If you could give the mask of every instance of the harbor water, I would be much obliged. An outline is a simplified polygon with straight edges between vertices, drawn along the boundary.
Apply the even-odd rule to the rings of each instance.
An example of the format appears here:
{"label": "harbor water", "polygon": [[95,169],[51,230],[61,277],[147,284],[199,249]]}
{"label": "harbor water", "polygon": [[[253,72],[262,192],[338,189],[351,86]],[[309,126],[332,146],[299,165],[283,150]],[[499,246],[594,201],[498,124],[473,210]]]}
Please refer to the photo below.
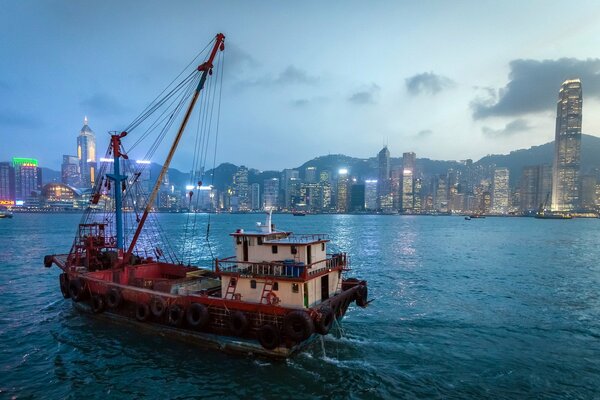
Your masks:
{"label": "harbor water", "polygon": [[[277,228],[303,233],[328,233],[333,242],[330,250],[349,253],[352,270],[347,274],[368,280],[370,297],[375,299],[366,310],[353,306],[334,333],[314,342],[286,362],[225,354],[149,333],[139,328],[112,324],[78,312],[69,301],[62,298],[58,284],[58,268],[43,269],[43,255],[69,252],[80,214],[15,214],[14,218],[0,221],[0,398],[80,399],[85,398],[179,399],[196,398],[367,398],[453,398],[457,399],[574,398],[600,398],[600,219],[540,220],[529,218],[490,218],[467,221],[462,217],[347,215],[272,216]],[[176,250],[186,244],[187,254],[183,261],[210,266],[211,254],[221,257],[232,255],[233,243],[228,234],[238,228],[251,228],[263,215],[211,215],[210,247],[205,238],[208,215],[196,215],[196,233],[192,238],[185,226],[191,217],[185,214],[158,214],[158,218]]]}

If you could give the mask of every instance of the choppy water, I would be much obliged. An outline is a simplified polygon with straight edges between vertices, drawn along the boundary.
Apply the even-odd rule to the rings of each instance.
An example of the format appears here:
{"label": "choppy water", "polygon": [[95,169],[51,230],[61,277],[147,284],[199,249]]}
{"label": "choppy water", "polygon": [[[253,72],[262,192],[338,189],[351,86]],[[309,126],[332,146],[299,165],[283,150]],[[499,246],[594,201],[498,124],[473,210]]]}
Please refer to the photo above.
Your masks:
{"label": "choppy water", "polygon": [[[0,398],[186,398],[209,397],[236,398],[522,398],[599,398],[600,390],[600,220],[555,221],[518,218],[491,218],[468,221],[458,217],[336,216],[274,216],[278,227],[304,232],[330,233],[338,249],[350,253],[354,275],[368,279],[374,303],[367,309],[352,308],[343,322],[343,337],[328,336],[285,363],[222,354],[149,334],[137,329],[106,324],[77,312],[61,295],[58,286],[58,270],[42,268],[43,254],[68,251],[79,215],[17,215],[11,220],[0,220]],[[214,215],[211,234],[213,252],[221,256],[230,255],[233,249],[227,233],[238,227],[250,228],[259,217],[252,215]],[[184,215],[159,215],[172,238],[181,238]],[[200,239],[196,251],[206,248]]]}

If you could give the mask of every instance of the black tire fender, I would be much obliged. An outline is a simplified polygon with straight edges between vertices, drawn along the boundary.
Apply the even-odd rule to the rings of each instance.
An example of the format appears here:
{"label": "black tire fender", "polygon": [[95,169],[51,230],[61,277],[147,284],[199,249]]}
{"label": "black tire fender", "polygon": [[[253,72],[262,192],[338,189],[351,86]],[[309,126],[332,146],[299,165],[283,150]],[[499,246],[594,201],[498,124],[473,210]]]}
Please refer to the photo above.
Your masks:
{"label": "black tire fender", "polygon": [[181,305],[175,304],[169,307],[167,316],[168,318],[168,323],[173,326],[180,326],[182,322],[185,315],[185,311],[183,307]]}
{"label": "black tire fender", "polygon": [[80,278],[69,279],[68,286],[68,292],[73,301],[79,302],[85,299],[86,295],[85,286],[85,282]]}
{"label": "black tire fender", "polygon": [[270,324],[265,324],[259,329],[258,334],[258,338],[259,342],[264,348],[268,350],[272,350],[279,346],[281,339],[281,335],[278,329],[274,326]]}
{"label": "black tire fender", "polygon": [[360,285],[357,290],[356,293],[356,304],[361,307],[365,307],[367,305],[368,301],[368,289],[366,285]]}
{"label": "black tire fender", "polygon": [[91,304],[92,312],[96,314],[103,312],[105,307],[105,302],[104,298],[100,295],[98,294],[94,294],[91,298]]}
{"label": "black tire fender", "polygon": [[165,301],[162,297],[156,296],[151,299],[150,308],[151,312],[154,317],[159,318],[163,315],[166,309],[166,303]]}
{"label": "black tire fender", "polygon": [[314,324],[310,316],[307,312],[300,310],[294,310],[286,315],[284,321],[284,334],[291,339],[298,342],[306,340],[313,334],[315,329]]}
{"label": "black tire fender", "polygon": [[315,322],[315,328],[316,332],[322,335],[327,335],[331,328],[335,317],[333,312],[331,308],[326,306],[321,308]]}
{"label": "black tire fender", "polygon": [[186,312],[186,320],[189,326],[196,329],[204,328],[209,321],[210,315],[208,309],[204,304],[198,303],[192,303]]}
{"label": "black tire fender", "polygon": [[66,299],[70,298],[69,287],[69,281],[68,276],[66,273],[62,273],[59,275],[59,279],[60,289],[63,296]]}
{"label": "black tire fender", "polygon": [[150,315],[150,307],[145,303],[138,303],[136,306],[136,319],[141,322],[147,321]]}
{"label": "black tire fender", "polygon": [[118,288],[114,287],[113,287],[108,290],[108,291],[106,295],[106,303],[109,308],[115,309],[117,308],[121,305],[122,301],[122,296],[121,292]]}
{"label": "black tire fender", "polygon": [[248,319],[246,316],[242,311],[236,310],[230,314],[228,323],[230,331],[237,336],[241,336],[246,333],[249,325]]}

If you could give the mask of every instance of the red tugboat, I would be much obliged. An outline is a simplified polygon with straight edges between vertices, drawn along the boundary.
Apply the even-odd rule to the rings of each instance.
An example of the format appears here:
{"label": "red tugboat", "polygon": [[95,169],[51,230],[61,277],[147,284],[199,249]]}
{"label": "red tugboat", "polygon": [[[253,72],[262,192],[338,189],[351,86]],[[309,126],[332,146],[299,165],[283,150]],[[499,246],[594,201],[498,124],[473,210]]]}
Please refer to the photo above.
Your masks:
{"label": "red tugboat", "polygon": [[[127,175],[128,158],[120,141],[140,123],[136,122],[123,132],[112,135],[107,156],[112,156],[111,169],[101,167],[93,194],[69,254],[44,256],[45,267],[55,264],[63,271],[59,278],[61,292],[65,298],[70,298],[78,308],[112,320],[130,323],[227,351],[283,358],[290,356],[319,335],[327,335],[335,322],[344,316],[353,301],[360,307],[367,307],[367,283],[354,278],[344,279],[343,272],[349,269],[348,257],[345,253],[327,254],[328,237],[322,234],[300,235],[273,229],[270,212],[264,224],[258,223],[255,231],[238,230],[232,234],[236,255],[222,259],[215,259],[212,268],[201,268],[170,261],[154,243],[150,249],[143,233],[165,175],[195,105],[208,77],[212,75],[216,54],[224,49],[224,35],[218,34],[206,59],[197,69],[198,80],[189,79],[196,88],[189,91],[191,99],[161,171],[140,215],[135,210],[135,202],[123,201],[133,192],[132,185],[140,175],[139,171]],[[95,218],[103,201],[114,210]],[[124,218],[135,216],[135,226],[124,223]]]}

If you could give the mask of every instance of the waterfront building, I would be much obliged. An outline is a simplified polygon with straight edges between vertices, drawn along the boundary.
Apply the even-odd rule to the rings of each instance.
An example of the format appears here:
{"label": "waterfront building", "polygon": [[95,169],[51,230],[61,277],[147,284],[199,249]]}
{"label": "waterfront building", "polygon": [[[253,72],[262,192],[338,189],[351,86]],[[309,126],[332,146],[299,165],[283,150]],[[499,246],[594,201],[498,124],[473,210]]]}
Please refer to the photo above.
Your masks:
{"label": "waterfront building", "polygon": [[254,183],[250,185],[250,204],[252,211],[256,211],[261,209],[260,192],[260,186],[258,183]]}
{"label": "waterfront building", "polygon": [[365,210],[365,184],[360,184],[355,183],[351,186],[350,203],[350,212],[361,212]]}
{"label": "waterfront building", "polygon": [[413,182],[413,211],[416,213],[420,213],[422,210],[422,181],[420,178],[416,178]]}
{"label": "waterfront building", "polygon": [[349,198],[350,180],[347,169],[340,169],[338,173],[337,190],[337,204],[336,211],[342,213],[346,213],[348,210],[349,202]]}
{"label": "waterfront building", "polygon": [[377,193],[378,201],[378,208],[382,210],[391,209],[393,202],[390,195],[391,194],[390,185],[390,153],[386,145],[378,154],[378,189]]}
{"label": "waterfront building", "polygon": [[332,205],[332,184],[328,181],[322,181],[319,183],[320,189],[319,196],[319,209],[322,211],[326,211],[331,209]]}
{"label": "waterfront building", "polygon": [[555,148],[553,168],[552,201],[552,211],[571,211],[576,209],[581,205],[579,196],[580,188],[579,176],[580,172],[581,145],[582,109],[582,88],[580,79],[565,80],[560,89],[558,98],[555,137]]}
{"label": "waterfront building", "polygon": [[377,180],[365,180],[365,206],[364,204],[365,209],[369,211],[373,211],[377,210]]}
{"label": "waterfront building", "polygon": [[319,175],[319,182],[330,182],[330,175],[329,171],[321,171]]}
{"label": "waterfront building", "polygon": [[434,209],[440,212],[448,212],[448,198],[447,183],[446,181],[447,177],[443,175],[439,175],[435,180],[434,187],[435,188],[433,201],[434,203]]}
{"label": "waterfront building", "polygon": [[246,211],[250,210],[250,198],[248,180],[248,169],[244,166],[240,166],[234,174],[233,177],[233,182],[232,186],[233,190],[233,196],[237,198],[237,211]]}
{"label": "waterfront building", "polygon": [[592,211],[596,209],[598,204],[597,205],[596,189],[598,184],[597,179],[595,175],[586,175],[581,177],[581,206],[582,210],[587,211]]}
{"label": "waterfront building", "polygon": [[267,211],[272,210],[276,210],[279,205],[279,178],[272,178],[264,180],[263,185],[263,209]]}
{"label": "waterfront building", "polygon": [[12,160],[15,177],[15,201],[17,205],[21,202],[30,203],[37,197],[37,193],[41,188],[42,177],[41,170],[38,166],[38,162],[36,159],[28,158],[13,158]]}
{"label": "waterfront building", "polygon": [[79,160],[77,156],[63,155],[63,160],[61,166],[61,182],[67,185],[74,187],[79,187],[81,180]]}
{"label": "waterfront building", "polygon": [[389,183],[390,192],[388,196],[391,198],[391,206],[384,202],[384,207],[382,207],[382,210],[387,211],[391,211],[391,209],[398,211],[401,210],[402,202],[402,166],[395,166],[391,169]]}
{"label": "waterfront building", "polygon": [[299,197],[300,182],[299,171],[292,169],[283,169],[281,176],[281,188],[283,192],[283,197],[282,201],[284,209],[291,209],[294,205],[295,200]]}
{"label": "waterfront building", "polygon": [[507,214],[509,207],[510,194],[509,185],[509,172],[508,168],[496,168],[494,171],[492,188],[492,212],[499,214]]}
{"label": "waterfront building", "polygon": [[88,202],[84,200],[81,191],[69,185],[62,183],[53,182],[42,187],[41,192],[41,199],[45,207],[56,210],[61,210],[82,209],[86,207]]}
{"label": "waterfront building", "polygon": [[89,126],[87,116],[84,119],[84,124],[80,131],[79,135],[77,138],[77,155],[79,162],[79,168],[81,179],[81,186],[86,188],[93,187],[95,183],[95,177],[97,165],[96,162],[96,142],[95,135]]}
{"label": "waterfront building", "polygon": [[528,213],[536,211],[541,207],[550,207],[550,197],[552,190],[552,168],[547,165],[537,165],[535,166],[528,166],[524,167],[519,188],[519,209],[523,212]]}
{"label": "waterfront building", "polygon": [[15,170],[10,162],[0,162],[0,206],[11,206],[15,204]]}
{"label": "waterfront building", "polygon": [[312,166],[308,166],[305,170],[305,182],[308,183],[316,183],[317,181],[317,171],[316,167]]}

